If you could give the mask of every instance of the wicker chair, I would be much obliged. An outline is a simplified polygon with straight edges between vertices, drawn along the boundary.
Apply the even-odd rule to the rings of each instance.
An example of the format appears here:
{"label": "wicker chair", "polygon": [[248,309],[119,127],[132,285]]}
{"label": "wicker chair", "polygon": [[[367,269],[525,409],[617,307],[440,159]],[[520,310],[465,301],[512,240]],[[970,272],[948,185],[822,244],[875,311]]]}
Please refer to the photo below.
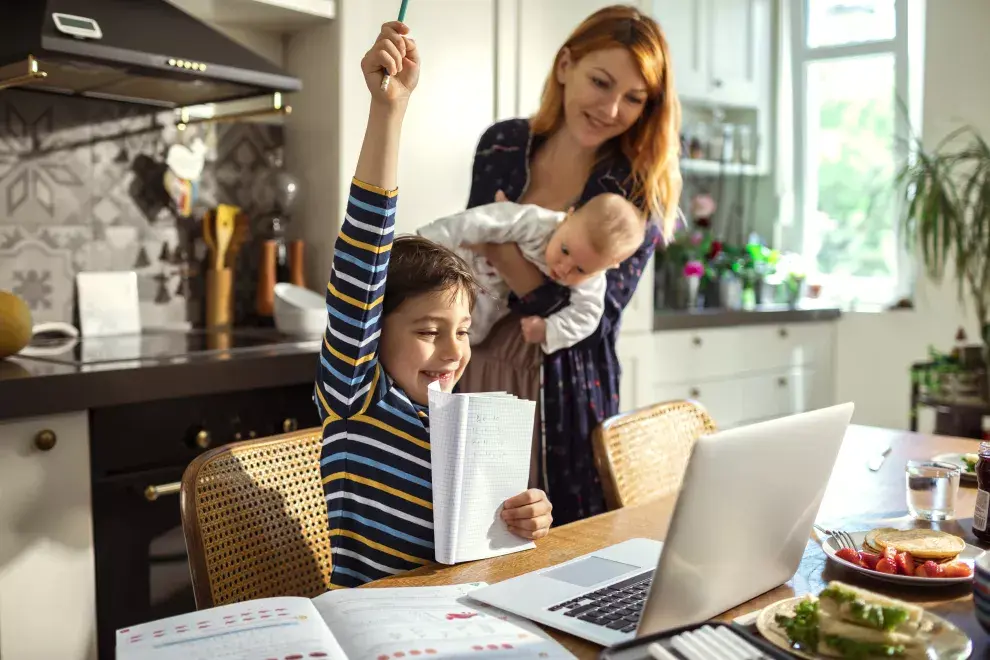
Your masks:
{"label": "wicker chair", "polygon": [[608,508],[614,509],[637,504],[676,492],[680,485],[695,440],[699,437],[716,431],[716,425],[701,405],[690,401],[675,401],[656,404],[606,419],[593,432],[593,447],[596,464]]}
{"label": "wicker chair", "polygon": [[270,596],[317,596],[330,588],[331,558],[327,508],[323,491],[319,463],[322,440],[319,428],[227,445],[201,454],[184,471],[179,500],[196,604],[199,609]]}

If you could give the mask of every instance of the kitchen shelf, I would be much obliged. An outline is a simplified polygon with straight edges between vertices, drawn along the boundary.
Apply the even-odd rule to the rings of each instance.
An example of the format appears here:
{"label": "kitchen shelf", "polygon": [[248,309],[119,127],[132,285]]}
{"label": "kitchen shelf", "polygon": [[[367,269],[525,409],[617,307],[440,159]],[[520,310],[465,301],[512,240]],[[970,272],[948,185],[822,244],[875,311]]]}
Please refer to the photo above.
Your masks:
{"label": "kitchen shelf", "polygon": [[758,167],[752,164],[732,163],[722,164],[716,161],[696,159],[682,159],[680,162],[682,172],[689,173],[703,174],[716,176],[722,173],[733,176],[737,175],[756,176],[760,174]]}

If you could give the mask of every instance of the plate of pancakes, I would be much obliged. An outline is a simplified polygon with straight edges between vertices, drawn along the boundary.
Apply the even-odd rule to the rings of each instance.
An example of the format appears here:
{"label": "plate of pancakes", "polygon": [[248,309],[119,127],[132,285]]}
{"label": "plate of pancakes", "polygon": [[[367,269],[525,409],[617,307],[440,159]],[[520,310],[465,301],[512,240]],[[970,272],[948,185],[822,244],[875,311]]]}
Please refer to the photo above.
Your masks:
{"label": "plate of pancakes", "polygon": [[865,532],[853,532],[849,534],[858,547],[855,551],[843,550],[837,539],[830,536],[823,540],[822,547],[828,557],[836,563],[883,581],[920,586],[941,586],[972,582],[975,561],[986,551],[967,543],[960,537],[942,531],[930,529],[917,529],[901,530],[884,526]]}

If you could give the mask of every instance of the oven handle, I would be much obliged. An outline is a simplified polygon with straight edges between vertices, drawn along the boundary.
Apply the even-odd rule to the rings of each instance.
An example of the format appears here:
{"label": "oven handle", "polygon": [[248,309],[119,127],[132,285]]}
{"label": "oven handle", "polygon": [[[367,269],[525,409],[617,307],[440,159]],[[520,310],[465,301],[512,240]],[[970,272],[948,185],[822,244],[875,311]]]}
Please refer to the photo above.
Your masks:
{"label": "oven handle", "polygon": [[149,485],[144,491],[145,498],[149,501],[152,502],[156,501],[160,496],[167,495],[174,495],[179,493],[181,488],[181,482],[175,482],[154,486],[156,485]]}

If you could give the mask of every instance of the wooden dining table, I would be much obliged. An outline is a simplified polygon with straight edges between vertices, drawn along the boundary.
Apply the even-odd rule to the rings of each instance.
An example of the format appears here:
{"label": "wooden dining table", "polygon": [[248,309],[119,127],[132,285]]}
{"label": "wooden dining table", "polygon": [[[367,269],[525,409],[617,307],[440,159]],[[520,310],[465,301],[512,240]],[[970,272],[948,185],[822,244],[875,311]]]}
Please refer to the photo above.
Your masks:
{"label": "wooden dining table", "polygon": [[[900,527],[931,526],[962,536],[967,542],[983,547],[970,532],[977,490],[972,485],[961,484],[955,508],[956,519],[941,523],[922,523],[911,518],[906,507],[905,463],[912,459],[927,460],[938,454],[976,452],[980,443],[976,440],[923,434],[854,425],[848,428],[816,521],[825,528],[859,532],[882,526]],[[676,498],[671,496],[633,507],[624,508],[552,529],[547,537],[537,542],[537,549],[453,566],[429,565],[407,573],[371,583],[367,587],[436,586],[480,581],[494,583],[569,560],[584,554],[637,537],[664,540]],[[788,582],[715,618],[726,622],[760,609],[779,600],[820,591],[830,580],[840,580],[922,605],[966,630],[974,640],[978,653],[972,657],[983,657],[983,640],[987,635],[976,624],[970,585],[930,588],[907,588],[876,580],[828,560],[814,532],[796,572]],[[602,647],[547,627],[548,633],[580,659],[597,658]],[[867,464],[889,447],[890,451],[877,471],[871,470]]]}

